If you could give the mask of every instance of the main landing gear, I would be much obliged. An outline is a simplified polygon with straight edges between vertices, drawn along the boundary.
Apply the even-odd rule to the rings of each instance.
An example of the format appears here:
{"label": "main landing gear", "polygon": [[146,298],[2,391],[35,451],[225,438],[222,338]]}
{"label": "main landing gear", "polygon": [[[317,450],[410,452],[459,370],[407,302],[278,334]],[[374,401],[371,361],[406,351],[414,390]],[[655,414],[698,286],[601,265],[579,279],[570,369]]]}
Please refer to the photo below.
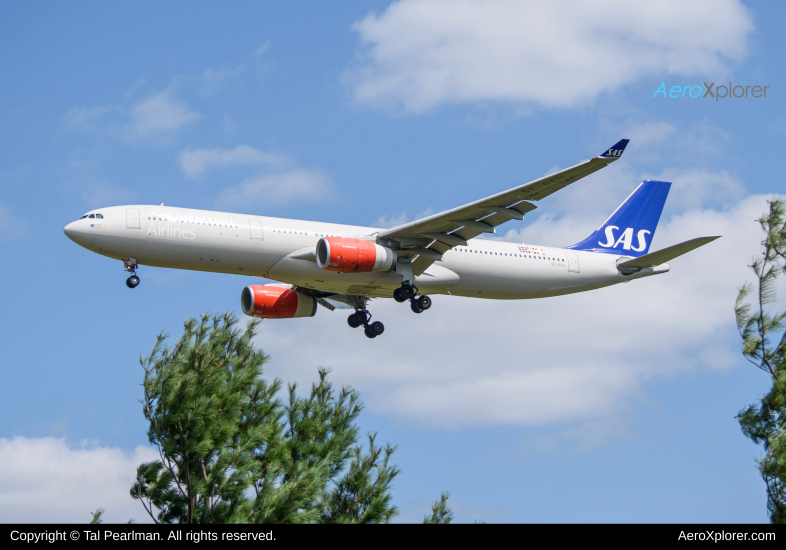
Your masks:
{"label": "main landing gear", "polygon": [[408,300],[411,302],[411,307],[412,311],[419,314],[431,307],[433,301],[426,295],[416,296],[418,289],[413,285],[409,283],[405,283],[393,292],[393,297],[397,302],[402,303]]}
{"label": "main landing gear", "polygon": [[138,266],[135,259],[131,258],[124,260],[124,270],[133,274],[126,280],[126,284],[128,288],[134,288],[140,284],[140,280],[136,273],[137,268]]}
{"label": "main landing gear", "polygon": [[372,339],[380,335],[384,332],[384,325],[378,321],[370,323],[371,315],[366,309],[357,309],[354,313],[349,316],[347,321],[350,327],[355,328],[362,326],[364,327],[364,332],[367,337]]}

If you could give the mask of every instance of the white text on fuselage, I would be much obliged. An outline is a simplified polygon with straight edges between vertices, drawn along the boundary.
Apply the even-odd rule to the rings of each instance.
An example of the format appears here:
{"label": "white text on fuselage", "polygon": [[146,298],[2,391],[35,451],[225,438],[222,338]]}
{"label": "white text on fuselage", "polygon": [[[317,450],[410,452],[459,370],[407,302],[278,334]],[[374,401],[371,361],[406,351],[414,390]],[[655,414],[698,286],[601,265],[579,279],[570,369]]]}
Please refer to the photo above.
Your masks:
{"label": "white text on fuselage", "polygon": [[190,240],[196,239],[196,231],[185,225],[198,225],[222,227],[237,227],[232,218],[219,217],[215,216],[194,214],[189,212],[179,212],[167,211],[160,213],[154,210],[148,212],[148,218],[151,222],[147,232],[147,237],[151,236]]}

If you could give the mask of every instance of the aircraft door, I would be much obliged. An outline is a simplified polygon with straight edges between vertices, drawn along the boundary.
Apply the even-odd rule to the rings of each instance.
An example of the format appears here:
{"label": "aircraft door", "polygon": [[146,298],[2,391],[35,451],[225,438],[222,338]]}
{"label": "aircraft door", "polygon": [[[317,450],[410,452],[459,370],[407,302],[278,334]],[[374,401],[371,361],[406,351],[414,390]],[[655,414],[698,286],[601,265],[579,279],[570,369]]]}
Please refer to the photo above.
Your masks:
{"label": "aircraft door", "polygon": [[127,220],[126,224],[127,228],[140,228],[140,220],[139,209],[135,208],[127,208]]}
{"label": "aircraft door", "polygon": [[255,220],[249,219],[250,235],[250,239],[260,239],[264,240],[263,229],[260,220]]}
{"label": "aircraft door", "polygon": [[579,262],[578,257],[576,253],[571,251],[565,251],[568,259],[568,272],[574,272],[579,273],[580,271],[579,266]]}

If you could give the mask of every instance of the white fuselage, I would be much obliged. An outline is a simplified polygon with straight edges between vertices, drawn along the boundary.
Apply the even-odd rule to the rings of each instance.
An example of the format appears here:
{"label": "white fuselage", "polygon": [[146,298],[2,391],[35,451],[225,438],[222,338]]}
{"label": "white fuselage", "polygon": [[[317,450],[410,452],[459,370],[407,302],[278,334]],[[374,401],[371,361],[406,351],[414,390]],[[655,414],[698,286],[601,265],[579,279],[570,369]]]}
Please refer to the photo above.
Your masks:
{"label": "white fuselage", "polygon": [[[319,269],[314,261],[291,258],[297,253],[314,248],[321,236],[368,237],[385,230],[374,228],[159,206],[136,205],[95,209],[92,214],[101,214],[104,218],[83,218],[68,225],[64,230],[67,236],[82,246],[99,254],[118,259],[134,258],[138,264],[158,267],[227,273],[262,277],[303,287],[344,294],[389,297],[402,284],[402,277],[394,271],[340,273]],[[589,290],[668,271],[667,264],[642,270],[632,275],[622,275],[617,268],[619,255],[530,246],[492,240],[474,239],[467,245],[452,249],[414,280],[421,294],[444,294],[493,299],[523,299],[553,296]]]}

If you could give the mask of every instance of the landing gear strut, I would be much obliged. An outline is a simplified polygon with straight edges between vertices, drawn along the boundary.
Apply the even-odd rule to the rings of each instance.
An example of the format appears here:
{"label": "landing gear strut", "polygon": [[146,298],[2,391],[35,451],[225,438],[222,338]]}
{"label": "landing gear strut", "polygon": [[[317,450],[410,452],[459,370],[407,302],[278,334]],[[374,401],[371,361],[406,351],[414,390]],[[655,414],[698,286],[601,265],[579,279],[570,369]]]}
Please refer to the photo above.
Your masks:
{"label": "landing gear strut", "polygon": [[138,266],[136,260],[131,258],[124,260],[124,270],[133,274],[126,280],[126,284],[128,288],[134,288],[140,284],[140,280],[136,273],[136,271]]}
{"label": "landing gear strut", "polygon": [[431,307],[433,301],[426,295],[416,296],[418,291],[417,287],[409,283],[405,283],[399,288],[393,291],[393,297],[397,302],[402,303],[408,300],[411,302],[411,307],[412,311],[419,314]]}
{"label": "landing gear strut", "polygon": [[384,325],[378,321],[370,323],[371,315],[366,309],[357,309],[354,313],[349,316],[347,321],[350,327],[357,328],[363,325],[365,335],[369,338],[374,338],[380,335],[384,332]]}

